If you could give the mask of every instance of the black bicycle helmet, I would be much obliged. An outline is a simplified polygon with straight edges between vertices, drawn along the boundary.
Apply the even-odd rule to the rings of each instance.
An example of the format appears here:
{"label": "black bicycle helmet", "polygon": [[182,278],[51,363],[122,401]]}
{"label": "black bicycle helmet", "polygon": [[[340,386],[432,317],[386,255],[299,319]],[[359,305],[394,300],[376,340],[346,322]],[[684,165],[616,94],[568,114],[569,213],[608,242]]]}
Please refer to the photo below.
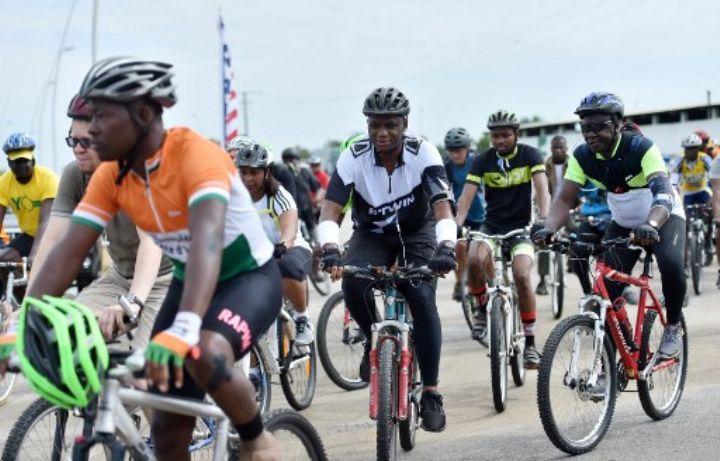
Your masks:
{"label": "black bicycle helmet", "polygon": [[381,87],[372,91],[369,96],[365,99],[363,110],[363,114],[367,116],[380,115],[397,115],[405,117],[409,114],[410,110],[409,101],[401,91],[393,87]]}
{"label": "black bicycle helmet", "polygon": [[581,118],[591,114],[607,114],[616,116],[620,119],[622,119],[624,115],[624,105],[620,97],[614,94],[606,92],[593,92],[582,99],[575,112]]}
{"label": "black bicycle helmet", "polygon": [[472,143],[471,138],[466,129],[461,127],[457,127],[449,130],[446,134],[444,140],[444,145],[446,149],[456,149],[460,148],[469,147]]}
{"label": "black bicycle helmet", "polygon": [[235,163],[238,168],[242,167],[261,168],[267,168],[269,164],[269,156],[266,148],[256,143],[251,144],[243,144],[237,151],[235,159]]}
{"label": "black bicycle helmet", "polygon": [[503,128],[508,128],[519,129],[520,123],[515,114],[506,110],[498,110],[490,115],[488,119],[487,126],[488,129]]}
{"label": "black bicycle helmet", "polygon": [[291,147],[287,147],[289,148],[284,149],[281,155],[282,160],[284,161],[298,159],[300,158],[300,155],[298,149]]}
{"label": "black bicycle helmet", "polygon": [[79,93],[81,97],[88,99],[98,98],[120,103],[128,103],[141,98],[148,98],[156,102],[161,106],[167,108],[172,107],[177,101],[174,84],[171,79],[174,75],[170,70],[173,65],[157,61],[149,61],[128,57],[114,57],[102,60],[95,64],[87,74],[81,86]]}

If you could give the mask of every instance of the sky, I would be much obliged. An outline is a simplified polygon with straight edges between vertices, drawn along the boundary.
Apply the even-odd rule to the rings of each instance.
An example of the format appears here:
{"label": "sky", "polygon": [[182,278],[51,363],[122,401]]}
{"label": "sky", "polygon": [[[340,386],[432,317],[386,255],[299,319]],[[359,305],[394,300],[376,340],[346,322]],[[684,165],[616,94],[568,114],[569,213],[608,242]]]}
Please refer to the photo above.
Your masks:
{"label": "sky", "polygon": [[[222,12],[238,91],[249,91],[249,135],[270,143],[277,152],[292,144],[315,149],[332,139],[343,139],[366,128],[361,110],[364,98],[377,86],[398,86],[410,99],[409,130],[439,144],[448,128],[464,126],[476,137],[482,134],[489,113],[503,107],[523,117],[538,116],[547,121],[571,119],[578,102],[587,93],[597,90],[614,91],[624,99],[628,112],[706,103],[708,89],[716,102],[720,96],[720,57],[716,51],[720,32],[720,2],[696,0],[515,0],[493,1],[463,0],[277,0],[273,1],[165,0],[97,0],[97,59],[123,54],[174,63],[179,103],[165,113],[166,126],[186,125],[209,137],[220,139],[222,114],[218,14]],[[36,137],[38,161],[58,170],[73,157],[63,140],[67,132],[66,107],[92,63],[91,44],[93,0],[76,0],[64,43],[63,30],[74,0],[0,0],[0,139],[15,131],[26,131]]]}

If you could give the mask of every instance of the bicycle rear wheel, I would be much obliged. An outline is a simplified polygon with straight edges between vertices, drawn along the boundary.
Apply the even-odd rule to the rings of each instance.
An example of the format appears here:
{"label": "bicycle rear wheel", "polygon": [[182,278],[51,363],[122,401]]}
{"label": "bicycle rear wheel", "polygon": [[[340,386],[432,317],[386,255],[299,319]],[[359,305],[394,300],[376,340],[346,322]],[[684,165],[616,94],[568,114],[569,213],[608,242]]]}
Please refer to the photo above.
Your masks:
{"label": "bicycle rear wheel", "polygon": [[327,456],[322,441],[316,430],[309,421],[300,414],[290,410],[275,410],[266,416],[264,424],[266,429],[273,434],[281,446],[281,451],[283,455],[283,460],[296,461],[327,461]]}
{"label": "bicycle rear wheel", "polygon": [[564,278],[565,262],[563,254],[558,252],[553,252],[553,266],[551,269],[553,273],[553,277],[551,287],[551,300],[553,316],[556,320],[562,316],[564,300]]}
{"label": "bicycle rear wheel", "polygon": [[[248,376],[255,388],[259,411],[261,415],[265,415],[270,409],[272,395],[271,374],[265,359],[258,346],[253,346],[249,353],[249,358],[250,362],[249,366],[250,370]],[[243,362],[245,357],[235,362],[234,367],[243,370]],[[260,341],[267,341],[264,337]]]}
{"label": "bicycle rear wheel", "polygon": [[[545,344],[538,375],[537,398],[539,413],[545,432],[555,446],[564,452],[574,455],[590,452],[603,438],[609,426],[614,412],[617,384],[617,378],[612,347],[607,335],[604,339],[601,360],[603,373],[605,377],[605,384],[603,392],[590,392],[587,385],[595,361],[594,344],[594,320],[580,314],[562,320],[553,330]],[[576,362],[571,370],[571,359],[574,355]]]}
{"label": "bicycle rear wheel", "polygon": [[462,296],[461,301],[464,317],[471,333],[475,324],[479,309],[477,297],[469,292],[467,281],[467,275],[462,277],[461,284],[461,294]]}
{"label": "bicycle rear wheel", "polygon": [[397,345],[392,338],[387,338],[380,343],[379,356],[378,360],[379,366],[377,381],[378,385],[377,394],[377,461],[383,461],[395,460],[397,456],[397,434],[398,430],[397,421],[398,384]]}
{"label": "bicycle rear wheel", "polygon": [[324,304],[317,322],[317,333],[316,340],[320,360],[325,371],[331,381],[341,388],[347,390],[355,390],[367,387],[368,383],[361,380],[359,376],[359,368],[364,352],[365,335],[349,313],[345,306],[343,292],[339,291],[328,298]]}
{"label": "bicycle rear wheel", "polygon": [[505,329],[505,317],[503,313],[503,306],[504,300],[499,296],[492,298],[490,317],[490,339],[489,343],[491,367],[491,382],[492,386],[493,400],[496,411],[503,412],[505,409],[507,397],[507,368],[508,362],[507,347]]}
{"label": "bicycle rear wheel", "polygon": [[[669,359],[675,363],[667,361],[659,362],[653,367],[653,371],[646,380],[638,380],[638,394],[643,408],[647,415],[656,420],[665,419],[673,413],[679,404],[684,388],[687,373],[688,355],[688,344],[687,331],[684,316],[681,316],[681,323],[683,332],[682,349],[677,359]],[[641,372],[650,363],[659,347],[664,328],[656,311],[649,310],[646,315],[643,328],[638,367]]]}
{"label": "bicycle rear wheel", "polygon": [[317,365],[315,343],[303,346],[297,344],[288,337],[284,331],[285,322],[281,322],[278,331],[278,348],[280,355],[280,376],[281,386],[286,399],[292,408],[299,411],[308,407],[312,402],[316,386]]}

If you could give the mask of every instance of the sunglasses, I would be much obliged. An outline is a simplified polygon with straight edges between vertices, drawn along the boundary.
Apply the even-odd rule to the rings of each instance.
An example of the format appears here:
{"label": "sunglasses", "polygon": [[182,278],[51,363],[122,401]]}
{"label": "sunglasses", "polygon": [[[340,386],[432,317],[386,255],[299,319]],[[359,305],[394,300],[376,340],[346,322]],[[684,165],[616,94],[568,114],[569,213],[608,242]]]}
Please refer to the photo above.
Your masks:
{"label": "sunglasses", "polygon": [[587,133],[592,132],[597,133],[603,130],[608,127],[612,127],[613,123],[610,119],[602,122],[580,122],[580,128],[582,133]]}
{"label": "sunglasses", "polygon": [[91,138],[83,138],[71,137],[69,136],[65,138],[66,143],[70,148],[74,148],[79,145],[84,149],[88,149],[91,144]]}

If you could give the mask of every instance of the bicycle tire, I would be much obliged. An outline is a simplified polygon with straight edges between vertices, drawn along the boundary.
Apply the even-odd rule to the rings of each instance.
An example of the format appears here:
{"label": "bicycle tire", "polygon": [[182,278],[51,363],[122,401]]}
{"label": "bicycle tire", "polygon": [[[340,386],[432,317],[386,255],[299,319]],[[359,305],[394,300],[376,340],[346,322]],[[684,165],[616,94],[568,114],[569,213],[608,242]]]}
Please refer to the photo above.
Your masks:
{"label": "bicycle tire", "polygon": [[490,317],[489,343],[491,367],[491,381],[494,407],[499,414],[504,411],[506,407],[507,397],[507,368],[508,364],[506,339],[505,332],[505,317],[503,313],[503,306],[504,300],[499,295],[492,298]]}
{"label": "bicycle tire", "polygon": [[[540,417],[545,433],[555,446],[566,453],[573,455],[586,453],[595,448],[605,435],[609,427],[614,412],[617,389],[617,375],[613,350],[607,334],[603,342],[603,366],[605,367],[607,380],[602,410],[597,422],[592,423],[591,431],[574,436],[568,432],[575,429],[588,419],[580,417],[580,423],[574,421],[562,425],[557,421],[553,402],[556,391],[568,392],[571,397],[575,412],[583,405],[599,403],[591,399],[578,396],[582,389],[582,380],[578,383],[566,384],[564,380],[568,372],[555,361],[564,338],[576,329],[583,329],[588,339],[589,351],[588,363],[592,363],[594,356],[592,345],[594,341],[594,319],[581,314],[565,318],[553,329],[545,344],[538,375],[537,394],[537,403]],[[586,374],[589,370],[585,368],[582,372]],[[578,352],[576,357],[580,358],[581,352]],[[575,338],[579,339],[581,330]]]}
{"label": "bicycle tire", "polygon": [[477,298],[469,292],[467,281],[467,277],[466,275],[461,278],[461,304],[464,317],[470,331],[472,332],[475,322],[477,307]]}
{"label": "bicycle tire", "polygon": [[694,293],[698,296],[702,294],[702,263],[703,265],[702,256],[702,245],[699,241],[697,236],[694,231],[689,237],[690,239],[689,245],[690,257],[691,275]]}
{"label": "bicycle tire", "polygon": [[410,451],[414,448],[416,439],[417,431],[419,427],[419,398],[422,388],[421,384],[417,380],[417,376],[419,368],[416,355],[412,345],[412,354],[411,371],[408,375],[408,416],[406,420],[400,420],[398,424],[400,444],[404,451]]}
{"label": "bicycle tire", "polygon": [[[687,329],[684,317],[681,313],[681,323],[683,331],[682,350],[680,357],[679,375],[675,378],[674,389],[664,405],[660,405],[653,397],[658,387],[657,380],[652,374],[645,380],[638,380],[638,395],[642,406],[646,414],[654,420],[661,420],[670,416],[676,409],[681,399],[687,374],[688,354],[688,344]],[[638,365],[639,370],[643,370],[651,358],[653,350],[657,350],[663,326],[659,321],[659,315],[654,311],[648,310],[643,324],[643,328]],[[660,328],[656,335],[652,336],[652,328],[656,323]],[[663,372],[673,367],[669,367],[657,371]]]}
{"label": "bicycle tire", "polygon": [[[258,403],[258,409],[261,415],[265,415],[270,409],[272,398],[272,394],[271,375],[264,356],[257,346],[253,346],[250,351],[251,356],[250,361],[255,360],[258,371],[258,376],[248,376],[255,387],[256,391],[256,399]],[[242,369],[243,358],[235,362],[235,367]]]}
{"label": "bicycle tire", "polygon": [[[338,291],[329,297],[324,304],[317,322],[317,329],[316,342],[320,361],[327,375],[334,384],[343,389],[351,391],[367,387],[368,383],[361,380],[359,376],[359,367],[364,351],[365,336],[354,321],[349,325],[344,324],[345,307],[344,300],[344,295],[342,291]],[[336,331],[339,324],[341,332],[338,340],[329,345],[330,337],[335,339],[336,335],[330,335],[329,331]],[[340,321],[334,321],[335,317],[339,312],[334,309],[340,309]]]}
{"label": "bicycle tire", "polygon": [[[307,419],[297,412],[287,409],[277,409],[269,413],[264,419],[265,428],[276,436],[282,447],[283,459],[287,460],[298,459],[314,461],[327,461],[328,458],[322,441],[316,429]],[[292,457],[293,451],[289,448],[287,443],[283,443],[284,439],[280,433],[281,431],[290,433],[293,436],[300,440],[303,452],[298,454],[295,458]]]}
{"label": "bicycle tire", "polygon": [[555,251],[553,260],[554,264],[553,271],[552,296],[551,298],[552,302],[552,310],[554,319],[558,319],[562,317],[562,315],[564,304],[564,272],[565,268],[564,266],[565,262],[562,253],[556,252]]}
{"label": "bicycle tire", "polygon": [[308,277],[316,291],[322,296],[327,296],[330,292],[332,288],[332,282],[329,274],[323,271],[318,271],[318,272],[309,274]]}
{"label": "bicycle tire", "polygon": [[396,410],[398,389],[398,369],[396,355],[397,344],[393,339],[387,338],[380,343],[378,363],[377,416],[377,461],[388,461],[397,459],[397,437],[398,427],[396,423]]}
{"label": "bicycle tire", "polygon": [[[299,346],[289,339],[284,332],[284,322],[280,322],[277,335],[281,366],[280,373],[280,380],[282,389],[288,403],[293,409],[300,411],[309,407],[313,399],[316,386],[317,371],[316,350],[314,342],[306,346]],[[303,364],[298,365],[297,360],[303,360]]]}
{"label": "bicycle tire", "polygon": [[513,321],[514,323],[513,330],[516,337],[522,338],[510,357],[510,366],[514,383],[518,387],[524,386],[527,371],[525,366],[524,357],[525,345],[524,332],[524,328],[522,324],[521,316],[518,304],[515,301],[513,308],[514,312]]}

